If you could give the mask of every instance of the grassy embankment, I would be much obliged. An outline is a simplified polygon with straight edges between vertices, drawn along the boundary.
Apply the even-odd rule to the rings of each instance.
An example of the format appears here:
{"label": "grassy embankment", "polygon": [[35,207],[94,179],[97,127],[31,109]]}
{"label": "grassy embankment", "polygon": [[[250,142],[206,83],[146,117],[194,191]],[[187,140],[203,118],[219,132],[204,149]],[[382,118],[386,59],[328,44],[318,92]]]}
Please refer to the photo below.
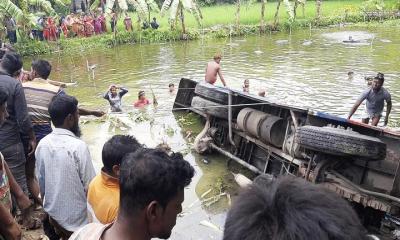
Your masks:
{"label": "grassy embankment", "polygon": [[[176,30],[171,31],[168,24],[168,14],[162,18],[158,13],[152,13],[151,17],[156,17],[161,25],[160,29],[156,30],[141,30],[136,22],[134,24],[134,32],[129,33],[124,30],[123,21],[121,18],[118,24],[118,31],[115,37],[112,33],[81,39],[77,38],[69,39],[62,39],[56,43],[37,42],[33,41],[20,43],[15,46],[22,55],[33,55],[51,53],[55,51],[62,50],[66,51],[81,50],[97,47],[111,47],[115,45],[124,44],[173,41],[180,40],[182,35],[180,22],[178,22]],[[255,3],[250,5],[242,5],[240,16],[240,29],[236,29],[235,24],[235,19],[236,5],[227,5],[204,7],[201,9],[203,14],[203,26],[199,28],[193,16],[188,13],[185,16],[185,23],[189,40],[197,39],[203,36],[209,38],[255,34],[259,34],[261,3]],[[359,0],[341,1],[338,0],[334,1],[323,1],[322,8],[322,18],[318,21],[315,20],[316,16],[316,7],[315,2],[307,1],[303,15],[301,6],[298,7],[296,21],[290,22],[284,5],[281,5],[278,24],[274,30],[291,30],[304,27],[322,27],[345,22],[358,23],[368,25],[377,23],[365,22],[364,14],[362,10],[364,0]],[[273,27],[274,16],[277,2],[269,2],[266,6],[265,16],[266,30],[268,33]],[[389,0],[385,2],[385,10],[392,10],[398,4],[399,0]],[[399,24],[399,19],[385,23],[389,25]],[[133,20],[137,18],[135,13],[131,13]],[[382,19],[389,20],[391,16],[386,16]]]}

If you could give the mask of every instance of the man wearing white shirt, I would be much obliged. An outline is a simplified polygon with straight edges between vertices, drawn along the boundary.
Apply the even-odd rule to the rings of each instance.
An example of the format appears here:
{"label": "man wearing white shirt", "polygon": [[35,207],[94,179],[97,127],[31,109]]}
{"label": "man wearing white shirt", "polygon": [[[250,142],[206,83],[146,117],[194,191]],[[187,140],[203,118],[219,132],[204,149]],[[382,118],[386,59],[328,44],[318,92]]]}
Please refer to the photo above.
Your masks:
{"label": "man wearing white shirt", "polygon": [[55,128],[52,133],[43,138],[37,148],[35,155],[37,163],[36,170],[36,174],[39,182],[41,195],[44,199],[44,209],[48,214],[51,223],[59,237],[66,240],[74,231],[88,223],[86,199],[88,186],[95,174],[90,154],[86,143],[79,138],[81,134],[79,127],[78,101],[74,97],[66,95],[60,95],[54,97],[48,109],[51,120]]}

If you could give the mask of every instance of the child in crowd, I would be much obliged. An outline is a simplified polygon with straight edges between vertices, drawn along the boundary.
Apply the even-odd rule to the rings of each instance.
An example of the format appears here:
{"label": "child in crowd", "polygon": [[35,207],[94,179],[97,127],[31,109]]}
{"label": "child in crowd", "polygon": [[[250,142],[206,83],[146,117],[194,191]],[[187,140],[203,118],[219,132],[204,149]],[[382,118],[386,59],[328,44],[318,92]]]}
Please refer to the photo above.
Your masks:
{"label": "child in crowd", "polygon": [[146,98],[145,93],[142,89],[140,92],[139,90],[138,96],[138,100],[134,103],[134,107],[139,108],[143,107],[150,104],[150,101]]}
{"label": "child in crowd", "polygon": [[88,209],[92,216],[94,222],[99,222],[103,224],[107,224],[114,221],[118,213],[120,197],[119,195],[120,189],[119,180],[121,160],[127,154],[133,152],[142,147],[133,136],[125,135],[115,135],[104,144],[102,154],[103,167],[100,174],[99,174],[90,182],[88,190]]}
{"label": "child in crowd", "polygon": [[245,79],[244,82],[243,87],[242,85],[243,91],[244,92],[249,93],[249,79]]}

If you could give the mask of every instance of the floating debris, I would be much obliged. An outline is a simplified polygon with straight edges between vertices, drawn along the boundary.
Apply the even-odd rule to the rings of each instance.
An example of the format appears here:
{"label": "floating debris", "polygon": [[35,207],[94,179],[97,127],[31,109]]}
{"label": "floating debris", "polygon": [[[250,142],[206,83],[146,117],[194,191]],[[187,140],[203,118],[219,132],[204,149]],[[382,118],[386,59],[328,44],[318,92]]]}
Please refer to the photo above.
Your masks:
{"label": "floating debris", "polygon": [[281,45],[285,44],[288,44],[289,41],[287,40],[278,40],[277,39],[276,44],[283,44]]}
{"label": "floating debris", "polygon": [[200,197],[201,199],[205,197],[207,195],[212,191],[211,187],[210,189],[203,193]]}
{"label": "floating debris", "polygon": [[252,181],[248,178],[241,174],[240,173],[236,174],[232,172],[232,176],[233,175],[235,180],[238,184],[239,186],[243,188],[247,187],[252,184]]}
{"label": "floating debris", "polygon": [[381,42],[386,43],[391,43],[392,41],[388,39],[380,39]]}
{"label": "floating debris", "polygon": [[165,128],[165,125],[164,128],[165,130],[164,131],[166,135],[170,137],[174,136],[175,132],[175,128],[174,130],[171,126],[169,126]]}
{"label": "floating debris", "polygon": [[212,223],[206,220],[202,220],[200,223],[200,225],[211,228],[212,229],[218,232],[222,232],[222,231],[219,227]]}
{"label": "floating debris", "polygon": [[264,53],[262,51],[258,50],[254,51],[255,54],[259,54],[257,55]]}
{"label": "floating debris", "polygon": [[240,45],[237,43],[228,43],[227,46],[236,47]]}
{"label": "floating debris", "polygon": [[209,164],[209,162],[208,157],[207,159],[206,157],[202,159],[202,162],[205,164]]}
{"label": "floating debris", "polygon": [[302,45],[307,46],[311,45],[313,42],[309,40],[305,40],[307,41],[304,41]]}
{"label": "floating debris", "polygon": [[154,122],[154,117],[153,117],[146,112],[144,111],[140,111],[136,112],[132,112],[128,113],[129,118],[131,118],[134,122],[139,123],[149,121],[150,123]]}

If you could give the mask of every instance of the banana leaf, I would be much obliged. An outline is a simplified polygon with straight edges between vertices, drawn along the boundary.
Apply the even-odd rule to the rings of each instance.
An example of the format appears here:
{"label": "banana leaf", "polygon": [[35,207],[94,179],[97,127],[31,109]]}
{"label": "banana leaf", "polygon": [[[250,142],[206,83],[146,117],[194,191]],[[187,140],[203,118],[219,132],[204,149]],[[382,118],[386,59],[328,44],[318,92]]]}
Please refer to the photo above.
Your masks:
{"label": "banana leaf", "polygon": [[181,0],[173,0],[173,1],[170,8],[170,15],[169,19],[170,23],[173,23],[176,19],[176,17],[178,13],[178,8],[180,1]]}
{"label": "banana leaf", "polygon": [[292,21],[293,21],[294,18],[293,7],[292,7],[290,2],[288,1],[290,0],[283,0],[284,3],[286,8],[286,11],[289,16],[289,20]]}
{"label": "banana leaf", "polygon": [[116,0],[108,0],[106,1],[105,12],[106,14],[110,14],[112,11],[115,1]]}
{"label": "banana leaf", "polygon": [[56,16],[57,14],[53,8],[52,7],[50,2],[46,0],[29,0],[29,4],[32,5],[33,5],[41,9],[45,12],[51,16]]}
{"label": "banana leaf", "polygon": [[132,5],[133,5],[133,6],[136,10],[140,18],[140,19],[144,20],[147,19],[148,16],[146,12],[139,3],[135,0],[128,0],[128,3]]}
{"label": "banana leaf", "polygon": [[184,11],[185,10],[191,13],[192,13],[192,1],[190,0],[181,0]]}
{"label": "banana leaf", "polygon": [[128,6],[126,0],[118,0],[118,4],[120,9],[124,12],[126,12],[128,10]]}
{"label": "banana leaf", "polygon": [[195,0],[191,0],[193,1],[193,9],[192,13],[196,20],[196,21],[201,28],[202,25],[202,21],[203,17],[199,7],[198,6]]}
{"label": "banana leaf", "polygon": [[160,9],[156,2],[153,0],[146,0],[146,1],[148,5],[153,11],[160,12]]}
{"label": "banana leaf", "polygon": [[7,15],[11,16],[18,22],[25,20],[24,14],[23,14],[22,10],[9,0],[0,0],[0,10],[2,13],[2,15]]}
{"label": "banana leaf", "polygon": [[161,16],[164,16],[165,12],[170,8],[172,1],[173,0],[165,0],[163,3],[162,7],[161,8]]}
{"label": "banana leaf", "polygon": [[55,5],[62,7],[66,7],[66,6],[62,0],[53,0]]}
{"label": "banana leaf", "polygon": [[149,10],[148,7],[146,0],[137,0],[139,6],[140,6],[142,14],[143,15],[142,18],[143,21],[148,19]]}
{"label": "banana leaf", "polygon": [[100,0],[93,0],[95,1],[91,4],[90,9],[90,10],[95,11],[93,10],[97,10],[97,8],[98,8],[100,4]]}

